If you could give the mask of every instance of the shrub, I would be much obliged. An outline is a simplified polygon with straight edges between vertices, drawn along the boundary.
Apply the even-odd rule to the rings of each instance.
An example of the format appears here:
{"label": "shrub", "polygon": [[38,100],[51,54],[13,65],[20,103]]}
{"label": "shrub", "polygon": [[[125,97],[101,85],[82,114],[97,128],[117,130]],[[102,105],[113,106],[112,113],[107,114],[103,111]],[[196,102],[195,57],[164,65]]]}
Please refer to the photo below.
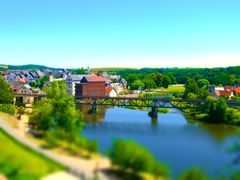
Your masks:
{"label": "shrub", "polygon": [[0,104],[0,111],[8,113],[14,115],[16,113],[16,109],[15,109],[14,105],[10,104]]}
{"label": "shrub", "polygon": [[123,169],[130,169],[135,173],[142,172],[146,172],[151,173],[158,176],[161,175],[166,175],[168,172],[165,166],[162,165],[154,159],[154,156],[145,148],[131,140],[118,140],[120,139],[113,141],[113,145],[112,149],[108,151],[108,154],[113,163]]}
{"label": "shrub", "polygon": [[185,172],[181,175],[179,179],[182,180],[207,180],[208,178],[200,169],[196,168],[193,168]]}

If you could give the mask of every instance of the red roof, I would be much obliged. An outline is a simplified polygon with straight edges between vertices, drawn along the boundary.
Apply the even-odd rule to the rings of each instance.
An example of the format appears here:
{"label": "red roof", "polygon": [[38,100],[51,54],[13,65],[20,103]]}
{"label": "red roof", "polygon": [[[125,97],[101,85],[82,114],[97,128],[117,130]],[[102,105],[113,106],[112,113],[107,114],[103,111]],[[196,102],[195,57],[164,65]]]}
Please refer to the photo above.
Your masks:
{"label": "red roof", "polygon": [[225,90],[228,91],[230,91],[234,88],[231,86],[225,86]]}
{"label": "red roof", "polygon": [[86,80],[89,82],[105,82],[105,78],[101,76],[85,76]]}
{"label": "red roof", "polygon": [[3,75],[8,75],[10,73],[8,71],[4,71],[0,73]]}
{"label": "red roof", "polygon": [[108,86],[106,89],[106,93],[109,94],[110,94],[110,93],[113,89],[113,87],[112,86]]}
{"label": "red roof", "polygon": [[230,96],[231,95],[231,91],[216,91],[216,95],[219,96],[226,96],[224,95]]}
{"label": "red roof", "polygon": [[234,91],[236,92],[234,93],[240,94],[240,87],[235,87]]}

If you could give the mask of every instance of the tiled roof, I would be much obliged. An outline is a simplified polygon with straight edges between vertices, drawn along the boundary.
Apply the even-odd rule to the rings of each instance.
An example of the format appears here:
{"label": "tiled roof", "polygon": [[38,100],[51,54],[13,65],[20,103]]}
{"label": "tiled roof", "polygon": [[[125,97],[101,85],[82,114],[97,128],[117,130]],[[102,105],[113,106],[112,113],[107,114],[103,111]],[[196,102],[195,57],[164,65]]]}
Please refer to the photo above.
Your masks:
{"label": "tiled roof", "polygon": [[106,93],[109,94],[110,94],[110,93],[113,89],[113,87],[112,86],[108,86],[106,89]]}
{"label": "tiled roof", "polygon": [[231,91],[224,91],[226,90],[223,91],[219,90],[221,91],[216,91],[216,95],[219,96],[226,96],[224,95],[230,96],[231,95]]}
{"label": "tiled roof", "polygon": [[236,92],[234,93],[240,94],[240,87],[235,87],[234,91]]}
{"label": "tiled roof", "polygon": [[225,86],[225,90],[230,91],[233,89],[233,86]]}
{"label": "tiled roof", "polygon": [[101,76],[85,76],[86,80],[89,82],[105,82],[105,78]]}

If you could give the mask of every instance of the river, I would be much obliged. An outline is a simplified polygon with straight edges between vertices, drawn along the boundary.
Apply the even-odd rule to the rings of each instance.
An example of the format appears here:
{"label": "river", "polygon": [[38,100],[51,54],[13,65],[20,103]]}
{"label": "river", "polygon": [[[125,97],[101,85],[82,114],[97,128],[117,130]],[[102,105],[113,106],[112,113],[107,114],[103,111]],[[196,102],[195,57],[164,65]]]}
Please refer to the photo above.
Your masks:
{"label": "river", "polygon": [[207,124],[195,121],[190,121],[184,118],[184,117],[180,111],[176,109],[171,109],[169,113],[165,114],[158,114],[158,120],[152,119],[148,116],[147,111],[134,110],[122,108],[99,108],[100,110],[97,115],[87,115],[85,112],[84,119],[88,120],[83,131],[84,136],[98,141],[101,154],[105,154],[107,148],[111,147],[112,140],[115,138],[130,139],[134,140],[146,147],[152,152],[156,159],[170,167],[172,176],[176,177],[184,171],[192,167],[196,167],[200,168],[209,176],[215,177],[218,176],[228,175],[234,167],[233,162],[237,155],[229,153],[228,150],[232,147],[234,143],[240,140],[240,128],[235,126]]}

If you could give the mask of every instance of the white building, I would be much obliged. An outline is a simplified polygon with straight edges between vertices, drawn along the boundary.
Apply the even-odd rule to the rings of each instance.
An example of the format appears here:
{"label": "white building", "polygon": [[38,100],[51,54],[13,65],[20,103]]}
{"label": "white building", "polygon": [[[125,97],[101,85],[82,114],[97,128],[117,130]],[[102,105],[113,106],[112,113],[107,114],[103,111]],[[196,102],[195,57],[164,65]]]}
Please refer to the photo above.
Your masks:
{"label": "white building", "polygon": [[67,88],[67,92],[70,96],[71,95],[75,96],[75,84],[80,83],[80,81],[81,81],[83,77],[88,76],[90,75],[68,75],[66,79]]}

